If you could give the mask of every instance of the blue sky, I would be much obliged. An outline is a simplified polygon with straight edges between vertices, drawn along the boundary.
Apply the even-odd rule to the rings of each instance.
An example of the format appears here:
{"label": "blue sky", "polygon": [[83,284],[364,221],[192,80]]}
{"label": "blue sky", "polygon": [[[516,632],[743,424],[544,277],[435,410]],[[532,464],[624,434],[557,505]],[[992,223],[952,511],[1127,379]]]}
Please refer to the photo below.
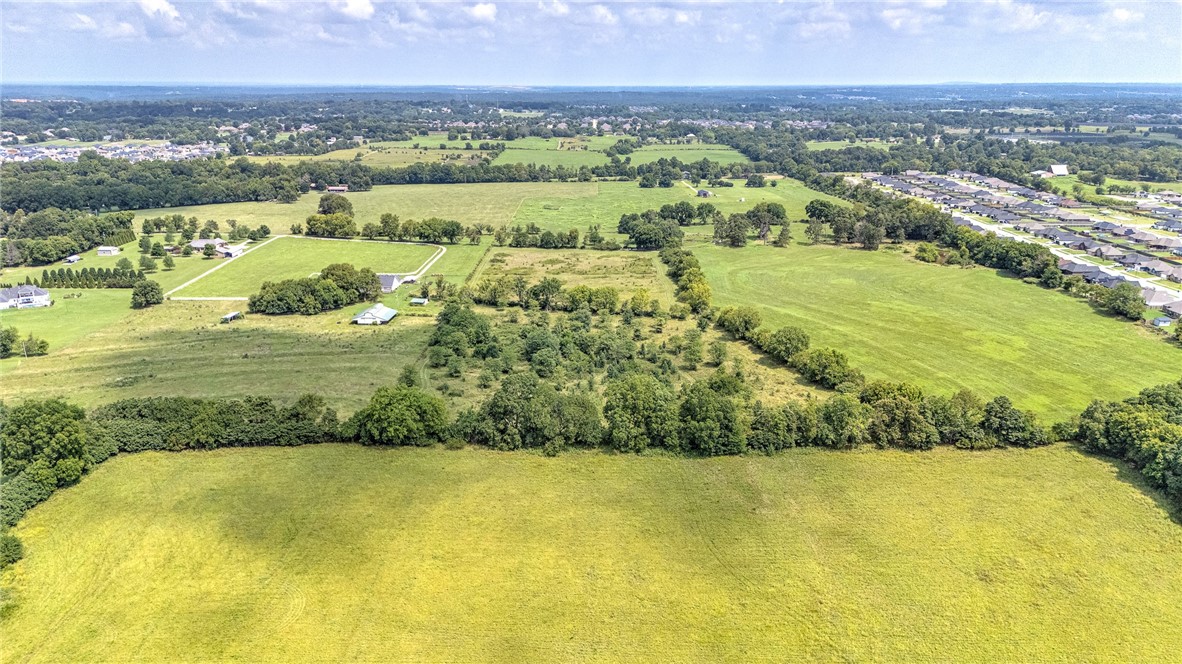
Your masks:
{"label": "blue sky", "polygon": [[1003,0],[809,0],[774,2],[582,2],[551,0],[464,2],[390,2],[347,0],[321,2],[140,0],[136,2],[33,2],[1,0],[2,80],[16,82],[152,82],[405,85],[441,84],[536,85],[757,85],[976,82],[1182,82],[1182,0],[1076,2]]}

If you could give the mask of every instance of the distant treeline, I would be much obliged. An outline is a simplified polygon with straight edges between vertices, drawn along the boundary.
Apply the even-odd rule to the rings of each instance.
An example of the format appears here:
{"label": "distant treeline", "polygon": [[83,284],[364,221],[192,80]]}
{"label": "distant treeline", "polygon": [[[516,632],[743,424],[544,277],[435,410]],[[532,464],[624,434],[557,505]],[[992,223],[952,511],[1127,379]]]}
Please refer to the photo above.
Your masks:
{"label": "distant treeline", "polygon": [[[135,240],[135,234],[132,228],[133,212],[105,214],[100,216],[76,210],[68,210],[53,207],[26,214],[22,210],[10,214],[0,210],[0,268],[26,264],[43,265],[58,261],[68,256],[91,249],[101,244],[121,245]],[[6,180],[0,188],[0,195],[9,188]]]}
{"label": "distant treeline", "polygon": [[403,167],[373,167],[354,161],[303,161],[296,164],[256,163],[244,158],[206,158],[178,162],[146,161],[132,163],[84,152],[76,163],[41,160],[0,165],[0,178],[6,183],[0,190],[0,210],[32,212],[52,208],[95,211],[126,210],[254,201],[292,202],[311,189],[323,191],[330,185],[347,185],[350,191],[367,191],[374,185],[571,181],[589,181],[595,178],[640,179],[644,185],[668,187],[687,174],[695,181],[716,179],[749,171],[750,165],[727,168],[705,159],[686,164],[675,158],[635,166],[615,156],[605,165],[575,168],[528,164],[493,164],[418,163]]}

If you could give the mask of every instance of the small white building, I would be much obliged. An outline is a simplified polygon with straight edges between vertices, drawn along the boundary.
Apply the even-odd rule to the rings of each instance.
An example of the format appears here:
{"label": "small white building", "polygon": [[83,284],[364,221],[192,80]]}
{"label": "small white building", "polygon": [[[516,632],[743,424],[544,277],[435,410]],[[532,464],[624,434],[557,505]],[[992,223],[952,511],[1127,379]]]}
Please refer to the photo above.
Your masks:
{"label": "small white building", "polygon": [[223,245],[217,248],[219,253],[223,258],[235,258],[241,255],[245,252],[245,245],[239,245],[235,246],[227,245]]}
{"label": "small white building", "polygon": [[28,285],[19,285],[11,288],[0,289],[0,310],[7,309],[18,309],[46,307],[52,305],[52,299],[48,291],[39,287]]}
{"label": "small white building", "polygon": [[76,254],[67,257],[64,261],[65,264],[70,265],[74,264],[82,260],[82,257]]}
{"label": "small white building", "polygon": [[358,314],[352,318],[352,323],[362,325],[379,325],[386,324],[397,315],[397,311],[382,304],[378,303]]}
{"label": "small white building", "polygon": [[1059,164],[1051,164],[1048,169],[1052,176],[1065,176],[1069,175],[1069,170],[1067,165]]}
{"label": "small white building", "polygon": [[120,248],[116,246],[99,246],[96,251],[98,256],[112,256],[120,254]]}

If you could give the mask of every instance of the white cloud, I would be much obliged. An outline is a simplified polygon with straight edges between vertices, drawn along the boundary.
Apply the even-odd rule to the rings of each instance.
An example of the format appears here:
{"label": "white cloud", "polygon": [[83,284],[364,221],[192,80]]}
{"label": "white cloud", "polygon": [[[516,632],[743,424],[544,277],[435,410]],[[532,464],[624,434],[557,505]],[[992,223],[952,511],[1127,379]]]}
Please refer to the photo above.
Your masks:
{"label": "white cloud", "polygon": [[157,17],[172,21],[178,21],[180,18],[180,12],[167,0],[139,0],[138,4],[142,12],[146,15],[152,17]]}
{"label": "white cloud", "polygon": [[98,25],[94,19],[88,15],[79,13],[74,13],[67,24],[67,28],[74,31],[93,31],[98,29]]}
{"label": "white cloud", "polygon": [[538,3],[538,9],[543,13],[552,16],[564,16],[570,13],[570,7],[565,3],[558,0],[553,0],[546,2],[543,0]]}
{"label": "white cloud", "polygon": [[104,37],[111,39],[132,39],[141,37],[143,34],[139,28],[126,21],[122,21],[104,26],[101,32]]}
{"label": "white cloud", "polygon": [[1144,14],[1138,11],[1122,7],[1115,7],[1109,14],[1109,18],[1113,21],[1119,23],[1126,23],[1137,22],[1144,18]]}
{"label": "white cloud", "polygon": [[593,22],[604,25],[616,25],[618,22],[618,18],[610,9],[601,4],[597,4],[590,7],[590,16]]}
{"label": "white cloud", "polygon": [[374,6],[370,0],[334,0],[331,7],[344,16],[354,19],[361,20],[366,20],[372,17],[375,12]]}
{"label": "white cloud", "polygon": [[495,22],[497,14],[497,8],[496,4],[490,2],[488,3],[480,3],[465,9],[465,10],[473,20],[490,23]]}

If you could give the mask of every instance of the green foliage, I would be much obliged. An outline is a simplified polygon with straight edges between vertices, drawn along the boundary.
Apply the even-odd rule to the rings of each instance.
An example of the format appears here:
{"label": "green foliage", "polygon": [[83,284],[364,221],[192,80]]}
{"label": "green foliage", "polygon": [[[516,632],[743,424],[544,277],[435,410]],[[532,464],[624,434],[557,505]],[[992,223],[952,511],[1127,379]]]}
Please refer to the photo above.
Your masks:
{"label": "green foliage", "polygon": [[1138,396],[1119,402],[1094,401],[1081,415],[1074,439],[1089,450],[1128,461],[1136,467],[1151,485],[1165,493],[1178,508],[1182,510],[1182,381],[1143,390]]}
{"label": "green foliage", "polygon": [[677,398],[670,387],[660,382],[653,375],[634,373],[608,383],[604,393],[604,416],[607,421],[607,443],[616,450],[628,452],[640,452],[651,446],[678,449],[679,421]]}
{"label": "green foliage", "polygon": [[141,280],[136,282],[132,290],[131,301],[131,307],[137,309],[141,309],[160,304],[164,302],[164,295],[162,287],[157,282],[149,280]]}
{"label": "green foliage", "polygon": [[357,440],[366,445],[408,445],[421,446],[432,445],[443,441],[448,433],[446,407],[443,400],[412,387],[399,386],[379,389],[373,396],[367,406],[355,413],[348,426],[351,430],[355,430]]}
{"label": "green foliage", "polygon": [[82,409],[59,399],[27,401],[9,410],[0,433],[0,462],[6,475],[14,475],[25,472],[40,483],[49,486],[64,486],[77,481],[84,470],[87,443],[86,416]]}
{"label": "green foliage", "polygon": [[1140,287],[1131,283],[1124,282],[1106,291],[1102,300],[1103,306],[1114,313],[1130,320],[1141,320],[1146,309],[1146,305],[1140,294]]}

